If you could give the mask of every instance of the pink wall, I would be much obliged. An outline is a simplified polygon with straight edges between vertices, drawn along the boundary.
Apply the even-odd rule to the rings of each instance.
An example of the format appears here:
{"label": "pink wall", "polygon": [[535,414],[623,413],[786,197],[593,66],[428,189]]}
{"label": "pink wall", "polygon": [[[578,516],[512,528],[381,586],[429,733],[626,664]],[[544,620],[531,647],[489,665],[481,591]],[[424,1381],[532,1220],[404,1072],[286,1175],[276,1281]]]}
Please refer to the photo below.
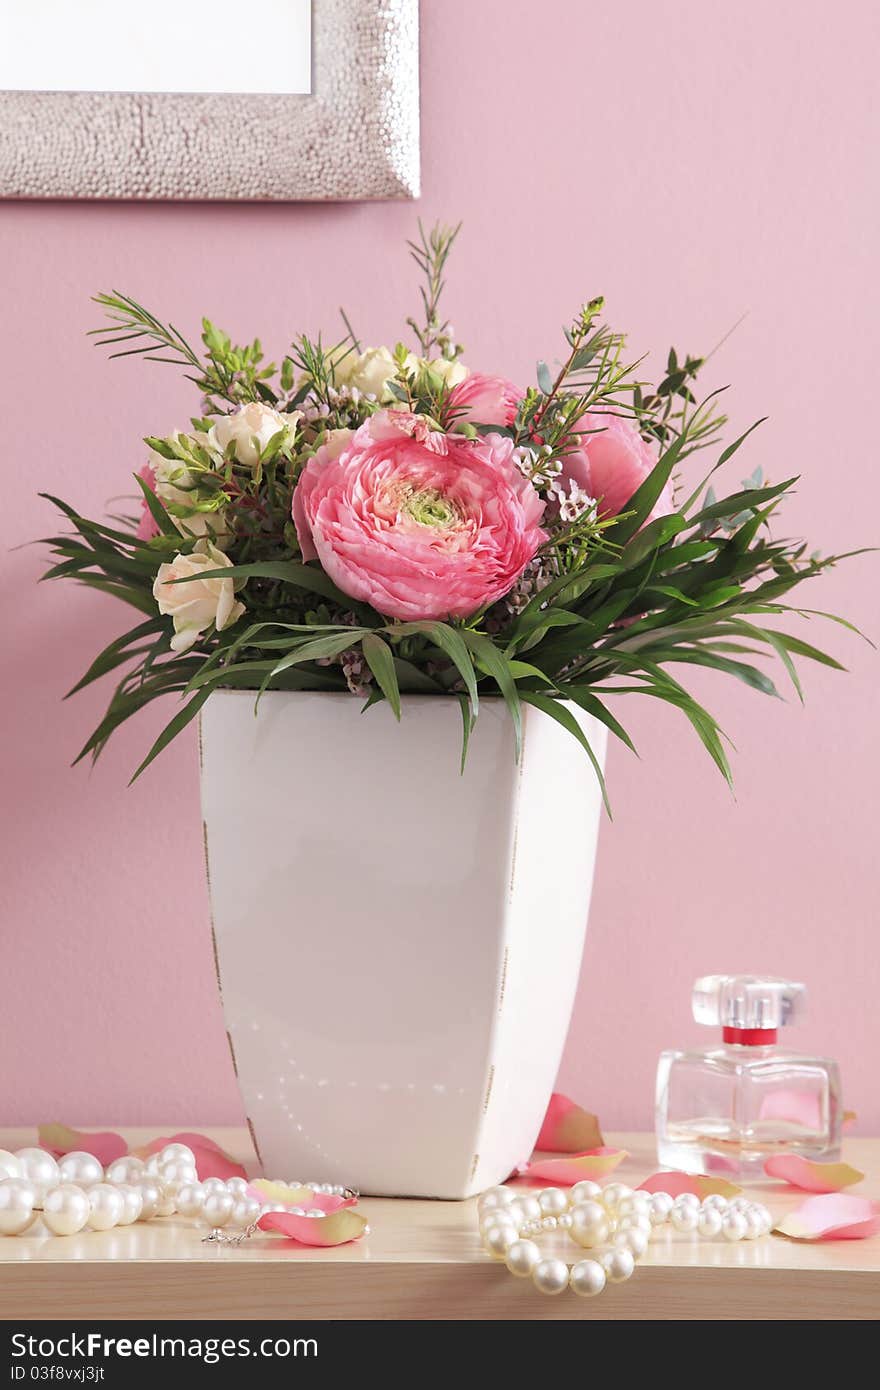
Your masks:
{"label": "pink wall", "polygon": [[[202,311],[281,354],[293,329],[331,324],[340,301],[371,341],[394,337],[416,285],[401,248],[417,217],[465,220],[448,300],[470,362],[526,381],[536,355],[554,355],[561,325],[583,297],[602,291],[637,350],[708,349],[747,310],[748,317],[713,363],[712,384],[736,383],[729,404],[737,427],[770,413],[732,482],[760,463],[771,476],[804,475],[786,523],[828,551],[876,542],[880,487],[876,445],[878,124],[874,66],[880,32],[876,6],[852,0],[840,11],[814,0],[762,5],[525,3],[521,0],[451,0],[423,5],[424,196],[420,205],[258,206],[5,205],[0,213],[6,543],[13,548],[54,526],[37,488],[58,492],[96,515],[142,460],[139,437],[184,423],[194,399],[172,368],[106,361],[82,335],[97,322],[89,293],[118,286],[195,332]],[[738,744],[736,800],[727,793],[687,726],[655,705],[628,711],[643,761],[615,749],[609,770],[616,820],[604,828],[587,955],[561,1082],[612,1126],[649,1126],[657,1050],[700,1037],[688,1009],[691,978],[706,970],[770,970],[808,981],[813,1014],[795,1041],[837,1055],[863,1130],[880,1130],[877,911],[877,655],[842,632],[814,630],[852,667],[847,677],[809,669],[805,710],[707,679],[696,682]],[[98,690],[62,705],[60,698],[123,620],[114,602],[58,585],[37,587],[38,550],[3,553],[3,968],[0,974],[0,1120],[235,1122],[241,1116],[213,985],[201,851],[194,738],[184,738],[130,791],[125,780],[169,711],[154,710],[115,740],[95,772],[67,767],[102,706]],[[876,559],[848,563],[810,596],[879,636]]]}

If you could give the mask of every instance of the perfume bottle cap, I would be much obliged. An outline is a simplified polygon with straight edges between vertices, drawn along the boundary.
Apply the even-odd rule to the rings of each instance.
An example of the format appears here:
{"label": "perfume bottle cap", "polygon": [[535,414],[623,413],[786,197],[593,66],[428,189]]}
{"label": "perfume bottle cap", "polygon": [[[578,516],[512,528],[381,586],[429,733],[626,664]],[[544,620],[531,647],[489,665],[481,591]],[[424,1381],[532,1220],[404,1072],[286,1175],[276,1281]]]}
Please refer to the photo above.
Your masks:
{"label": "perfume bottle cap", "polygon": [[746,1045],[766,1045],[775,1042],[778,1029],[790,1023],[803,1014],[806,998],[806,987],[800,983],[777,978],[746,975],[716,975],[701,976],[695,983],[692,996],[693,1016],[697,1022],[709,1025],[721,1025],[725,1042]]}

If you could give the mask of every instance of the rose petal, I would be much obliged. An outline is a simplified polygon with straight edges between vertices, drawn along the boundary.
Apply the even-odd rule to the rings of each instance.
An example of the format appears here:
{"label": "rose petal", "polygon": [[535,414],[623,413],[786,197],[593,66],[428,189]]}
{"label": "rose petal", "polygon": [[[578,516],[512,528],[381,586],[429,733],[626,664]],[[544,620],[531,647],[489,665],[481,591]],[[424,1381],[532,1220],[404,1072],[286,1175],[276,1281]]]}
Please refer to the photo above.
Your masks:
{"label": "rose petal", "polygon": [[286,1205],[294,1205],[305,1206],[311,1204],[314,1194],[313,1189],[306,1186],[293,1187],[283,1182],[264,1179],[254,1179],[249,1185],[249,1192],[264,1203],[280,1203]]}
{"label": "rose petal", "polygon": [[128,1153],[128,1145],[121,1135],[114,1132],[87,1133],[78,1131],[59,1123],[50,1123],[38,1127],[38,1144],[59,1158],[69,1152],[77,1151],[86,1152],[94,1156],[105,1167]]}
{"label": "rose petal", "polygon": [[522,1166],[517,1170],[517,1176],[533,1180],[543,1180],[567,1186],[583,1180],[597,1180],[608,1176],[628,1154],[626,1150],[607,1147],[599,1147],[592,1150],[558,1159],[541,1159]]}
{"label": "rose petal", "polygon": [[857,1120],[857,1112],[850,1110],[846,1110],[842,1116],[842,1129],[846,1130],[852,1126]]}
{"label": "rose petal", "polygon": [[234,1176],[246,1177],[246,1171],[243,1165],[235,1161],[213,1140],[205,1136],[188,1132],[182,1132],[169,1137],[158,1137],[133,1152],[139,1157],[147,1158],[158,1152],[171,1143],[184,1144],[192,1150],[195,1158],[198,1180],[203,1181],[210,1177],[217,1177],[224,1180]]}
{"label": "rose petal", "polygon": [[312,1218],[288,1212],[270,1212],[261,1217],[258,1223],[259,1228],[265,1231],[276,1231],[305,1245],[322,1247],[338,1245],[356,1240],[363,1235],[367,1224],[366,1218],[351,1210],[339,1210],[320,1218]]}
{"label": "rose petal", "polygon": [[765,1163],[764,1170],[768,1176],[780,1179],[795,1187],[814,1193],[833,1193],[857,1183],[865,1177],[864,1173],[846,1163],[823,1162],[811,1161],[800,1155],[780,1155],[769,1158]]}
{"label": "rose petal", "polygon": [[821,1129],[822,1121],[818,1092],[793,1089],[781,1089],[769,1093],[761,1102],[759,1116],[760,1120],[781,1120],[812,1132]]}
{"label": "rose petal", "polygon": [[741,1193],[742,1188],[724,1179],[703,1175],[694,1175],[676,1171],[662,1171],[654,1174],[641,1183],[638,1190],[643,1190],[651,1193],[666,1192],[675,1197],[683,1194],[692,1193],[702,1200],[711,1195],[718,1195],[731,1198]]}
{"label": "rose petal", "polygon": [[568,1097],[560,1093],[552,1093],[543,1124],[535,1145],[536,1150],[572,1153],[585,1151],[604,1145],[597,1117],[585,1111]]}
{"label": "rose petal", "polygon": [[829,1193],[807,1198],[799,1207],[785,1216],[774,1228],[775,1232],[799,1240],[863,1239],[880,1233],[880,1202],[856,1195]]}

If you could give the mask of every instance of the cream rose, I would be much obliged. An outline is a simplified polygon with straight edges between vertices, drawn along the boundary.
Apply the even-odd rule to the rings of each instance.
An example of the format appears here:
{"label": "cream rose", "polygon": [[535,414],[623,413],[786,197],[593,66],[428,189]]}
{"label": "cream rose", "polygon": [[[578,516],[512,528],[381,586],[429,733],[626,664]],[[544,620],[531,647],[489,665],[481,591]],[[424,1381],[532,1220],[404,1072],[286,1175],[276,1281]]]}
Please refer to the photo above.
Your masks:
{"label": "cream rose", "polygon": [[286,441],[292,441],[302,412],[281,413],[262,403],[252,402],[241,407],[236,411],[217,420],[208,433],[208,447],[214,447],[222,456],[230,443],[234,441],[236,459],[241,463],[250,467],[254,467],[271,439],[284,429]]}
{"label": "cream rose", "polygon": [[191,555],[177,554],[173,561],[160,566],[152,591],[161,614],[173,616],[175,633],[170,645],[173,651],[183,652],[193,645],[202,633],[212,626],[221,631],[235,623],[245,610],[245,606],[234,598],[234,584],[232,578],[193,579],[184,585],[172,582],[232,565],[230,559],[206,538],[199,542]]}
{"label": "cream rose", "polygon": [[[180,459],[168,459],[151,450],[148,481],[156,495],[169,510],[169,516],[180,533],[187,537],[210,538],[219,546],[226,544],[231,536],[224,506],[205,511],[198,508],[198,503],[213,494],[199,491],[198,478]],[[204,444],[206,437],[191,436]]]}
{"label": "cream rose", "polygon": [[427,363],[428,367],[443,380],[447,387],[451,389],[461,384],[469,376],[469,371],[459,359],[453,360],[441,357],[433,359]]}
{"label": "cream rose", "polygon": [[389,348],[382,346],[369,347],[361,353],[350,351],[334,364],[334,380],[337,387],[343,386],[357,390],[362,394],[375,396],[377,401],[386,402],[392,398],[387,386],[397,373],[397,365]]}

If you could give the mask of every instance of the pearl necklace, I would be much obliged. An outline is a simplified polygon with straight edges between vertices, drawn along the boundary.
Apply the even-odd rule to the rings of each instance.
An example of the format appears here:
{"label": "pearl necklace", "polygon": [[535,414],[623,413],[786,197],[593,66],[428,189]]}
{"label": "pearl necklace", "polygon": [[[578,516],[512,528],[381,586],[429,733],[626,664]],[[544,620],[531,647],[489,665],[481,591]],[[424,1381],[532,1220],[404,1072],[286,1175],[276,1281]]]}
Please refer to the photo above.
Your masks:
{"label": "pearl necklace", "polygon": [[[480,1233],[484,1250],[518,1277],[531,1277],[534,1286],[545,1295],[556,1295],[568,1288],[583,1298],[600,1294],[608,1283],[620,1283],[630,1278],[654,1231],[668,1223],[678,1232],[698,1234],[706,1239],[720,1236],[732,1242],[764,1236],[772,1229],[772,1218],[766,1206],[741,1197],[730,1200],[715,1194],[701,1202],[695,1194],[648,1193],[614,1182],[603,1188],[594,1182],[580,1181],[568,1192],[555,1186],[532,1192],[503,1186],[492,1188],[480,1197],[477,1204]],[[570,1267],[559,1257],[544,1258],[532,1235],[562,1230],[579,1246],[596,1253]]]}
{"label": "pearl necklace", "polygon": [[[51,1235],[73,1235],[87,1227],[96,1232],[176,1213],[210,1227],[206,1240],[236,1243],[255,1232],[259,1219],[268,1212],[287,1212],[319,1220],[327,1214],[319,1208],[273,1203],[263,1204],[250,1193],[244,1177],[198,1179],[194,1154],[185,1144],[172,1143],[145,1161],[132,1155],[115,1160],[105,1170],[93,1154],[72,1151],[58,1160],[41,1148],[24,1148],[13,1154],[0,1149],[0,1235],[17,1235],[26,1232],[40,1216]],[[291,1181],[290,1188],[307,1187],[314,1193],[352,1198],[359,1194],[341,1185]],[[241,1228],[237,1236],[227,1235],[223,1227]]]}

